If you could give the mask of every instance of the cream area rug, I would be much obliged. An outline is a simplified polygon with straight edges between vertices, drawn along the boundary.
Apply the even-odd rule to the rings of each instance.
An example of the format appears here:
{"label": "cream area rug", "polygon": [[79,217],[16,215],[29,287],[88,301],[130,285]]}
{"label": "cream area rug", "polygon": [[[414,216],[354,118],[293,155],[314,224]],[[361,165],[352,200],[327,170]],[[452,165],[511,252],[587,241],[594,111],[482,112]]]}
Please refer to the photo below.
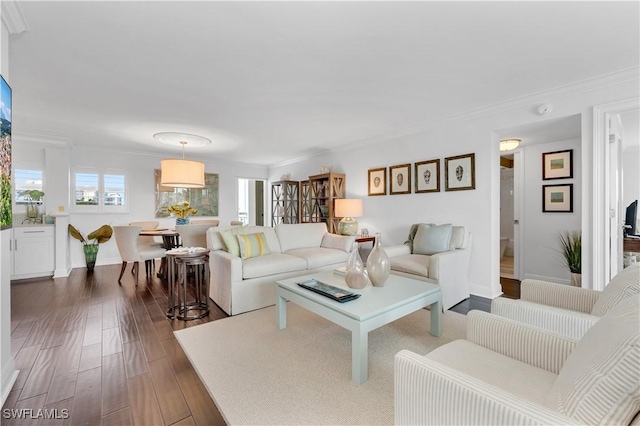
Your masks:
{"label": "cream area rug", "polygon": [[408,349],[424,355],[442,344],[466,337],[466,316],[448,311],[443,314],[443,335],[437,338],[429,334],[430,311],[421,310],[369,333],[369,380],[361,386],[351,381],[351,332],[290,302],[287,305],[287,328],[277,330],[275,306],[181,330],[174,333],[227,423],[231,425],[360,425],[393,424],[393,382],[394,354],[403,349]]}

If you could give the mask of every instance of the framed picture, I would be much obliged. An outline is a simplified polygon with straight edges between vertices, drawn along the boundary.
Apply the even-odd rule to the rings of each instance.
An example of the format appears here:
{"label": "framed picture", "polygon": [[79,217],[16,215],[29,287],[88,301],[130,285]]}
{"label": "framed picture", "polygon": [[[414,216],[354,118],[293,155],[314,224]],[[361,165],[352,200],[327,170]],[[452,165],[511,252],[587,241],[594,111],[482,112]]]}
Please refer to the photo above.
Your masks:
{"label": "framed picture", "polygon": [[386,195],[386,167],[381,168],[371,169],[368,172],[368,195],[371,196]]}
{"label": "framed picture", "polygon": [[405,194],[411,194],[411,164],[403,164],[389,167],[390,187],[390,195]]}
{"label": "framed picture", "polygon": [[543,185],[543,212],[566,212],[568,213],[573,212],[573,184],[558,184],[556,185]]}
{"label": "framed picture", "polygon": [[568,150],[544,153],[542,154],[543,172],[543,180],[559,179],[568,178],[573,178],[573,163],[572,159],[573,149]]}
{"label": "framed picture", "polygon": [[170,214],[167,210],[169,206],[188,200],[192,207],[196,208],[198,212],[195,216],[218,216],[219,186],[219,174],[205,173],[205,187],[201,189],[199,188],[180,188],[168,187],[160,185],[161,179],[161,173],[160,169],[154,169],[155,187],[155,218],[169,217]]}
{"label": "framed picture", "polygon": [[414,167],[415,173],[414,182],[415,180],[415,193],[440,192],[440,159],[434,159],[415,163]]}
{"label": "framed picture", "polygon": [[445,158],[445,191],[470,190],[475,188],[475,153]]}

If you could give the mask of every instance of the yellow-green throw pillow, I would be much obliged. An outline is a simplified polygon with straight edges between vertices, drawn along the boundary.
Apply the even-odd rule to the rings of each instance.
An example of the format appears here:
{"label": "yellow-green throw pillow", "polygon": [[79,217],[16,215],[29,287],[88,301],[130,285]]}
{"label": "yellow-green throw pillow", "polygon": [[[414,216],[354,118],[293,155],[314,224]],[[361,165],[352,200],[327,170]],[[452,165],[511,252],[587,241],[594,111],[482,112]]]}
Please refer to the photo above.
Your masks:
{"label": "yellow-green throw pillow", "polygon": [[263,232],[243,235],[237,235],[237,239],[240,249],[241,256],[243,260],[271,253],[270,252],[265,235]]}
{"label": "yellow-green throw pillow", "polygon": [[222,230],[219,232],[225,244],[227,249],[226,251],[231,254],[240,257],[240,248],[238,242],[237,235],[245,232],[243,227],[235,227],[230,229]]}

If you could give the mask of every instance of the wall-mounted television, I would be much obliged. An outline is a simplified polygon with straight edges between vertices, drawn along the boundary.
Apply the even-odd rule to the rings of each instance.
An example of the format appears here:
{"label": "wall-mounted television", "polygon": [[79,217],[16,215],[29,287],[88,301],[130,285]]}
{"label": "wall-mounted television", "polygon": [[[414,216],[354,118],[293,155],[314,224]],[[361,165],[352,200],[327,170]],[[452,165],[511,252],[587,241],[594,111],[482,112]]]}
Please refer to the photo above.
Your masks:
{"label": "wall-mounted television", "polygon": [[12,184],[11,180],[12,154],[11,126],[12,116],[12,91],[10,87],[2,76],[0,76],[0,177],[1,181],[0,192],[0,221],[1,229],[11,228],[12,224]]}
{"label": "wall-mounted television", "polygon": [[638,235],[638,230],[636,226],[637,220],[638,200],[634,200],[626,209],[625,222],[625,235]]}

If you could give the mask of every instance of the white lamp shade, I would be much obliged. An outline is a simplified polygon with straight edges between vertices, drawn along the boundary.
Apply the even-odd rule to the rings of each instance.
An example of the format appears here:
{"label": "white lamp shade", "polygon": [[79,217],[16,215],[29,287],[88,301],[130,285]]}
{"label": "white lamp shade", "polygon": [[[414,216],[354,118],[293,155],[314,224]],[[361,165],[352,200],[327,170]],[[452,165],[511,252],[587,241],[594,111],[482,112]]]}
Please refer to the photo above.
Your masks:
{"label": "white lamp shade", "polygon": [[363,217],[363,206],[362,199],[335,199],[335,217]]}
{"label": "white lamp shade", "polygon": [[161,185],[169,187],[196,188],[204,188],[205,184],[204,179],[205,164],[197,161],[182,159],[165,159],[161,161]]}

